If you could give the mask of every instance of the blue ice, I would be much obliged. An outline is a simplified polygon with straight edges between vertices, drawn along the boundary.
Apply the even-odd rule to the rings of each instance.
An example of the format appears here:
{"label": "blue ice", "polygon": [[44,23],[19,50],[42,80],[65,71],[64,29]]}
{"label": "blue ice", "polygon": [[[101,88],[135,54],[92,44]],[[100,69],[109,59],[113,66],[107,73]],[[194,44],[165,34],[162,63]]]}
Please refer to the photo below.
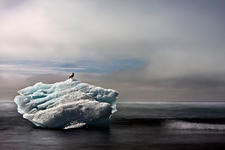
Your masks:
{"label": "blue ice", "polygon": [[117,91],[110,89],[106,89],[78,81],[79,80],[68,79],[68,80],[51,84],[45,84],[41,82],[35,84],[35,85],[27,87],[18,91],[19,95],[15,97],[14,101],[17,105],[17,109],[20,114],[23,115],[23,118],[27,119],[37,126],[45,128],[60,128],[65,129],[76,128],[92,124],[98,124],[103,122],[108,121],[112,113],[116,112],[116,104],[118,95]]}

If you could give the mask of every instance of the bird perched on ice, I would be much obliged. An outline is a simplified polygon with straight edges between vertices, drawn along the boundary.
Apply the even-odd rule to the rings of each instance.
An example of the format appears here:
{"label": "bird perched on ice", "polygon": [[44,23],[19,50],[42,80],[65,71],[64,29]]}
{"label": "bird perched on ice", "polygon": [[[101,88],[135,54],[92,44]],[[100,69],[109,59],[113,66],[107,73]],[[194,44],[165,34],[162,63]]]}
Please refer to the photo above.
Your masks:
{"label": "bird perched on ice", "polygon": [[69,79],[73,79],[74,75],[74,73],[72,73],[69,77]]}

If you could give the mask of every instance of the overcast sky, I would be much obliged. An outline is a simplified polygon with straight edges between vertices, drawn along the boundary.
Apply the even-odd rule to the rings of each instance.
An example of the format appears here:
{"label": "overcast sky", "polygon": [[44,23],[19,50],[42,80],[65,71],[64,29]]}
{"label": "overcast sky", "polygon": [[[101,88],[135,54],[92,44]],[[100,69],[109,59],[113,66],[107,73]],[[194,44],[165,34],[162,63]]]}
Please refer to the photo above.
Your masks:
{"label": "overcast sky", "polygon": [[17,90],[26,86],[31,85],[39,81],[50,83],[66,79],[69,72],[75,72],[78,79],[87,82],[108,88],[113,88],[119,91],[121,100],[158,100],[197,101],[207,100],[208,101],[225,100],[225,7],[225,1],[221,0],[120,0],[106,1],[102,0],[0,0],[0,99],[11,98],[16,95]]}

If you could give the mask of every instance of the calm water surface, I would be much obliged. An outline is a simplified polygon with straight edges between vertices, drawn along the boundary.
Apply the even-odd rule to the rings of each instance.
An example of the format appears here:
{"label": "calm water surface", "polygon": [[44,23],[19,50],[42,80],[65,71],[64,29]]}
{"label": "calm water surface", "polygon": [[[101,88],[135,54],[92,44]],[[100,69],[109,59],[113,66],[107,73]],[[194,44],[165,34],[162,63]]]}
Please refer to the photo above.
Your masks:
{"label": "calm water surface", "polygon": [[0,150],[14,149],[17,150],[45,149],[68,150],[76,149],[89,150],[94,149],[114,150],[119,149],[123,150],[130,149],[136,149],[143,150],[148,149],[159,150],[163,149],[167,150],[196,149],[213,149],[225,149],[225,103],[221,102],[216,102],[212,103],[206,102],[194,102],[190,103],[180,102],[152,102],[148,103],[144,102],[139,103],[127,102],[118,104],[118,112],[112,116],[109,127],[99,128],[88,127],[79,129],[67,130],[53,130],[37,128],[23,118],[17,113],[15,105],[12,100],[0,100]]}

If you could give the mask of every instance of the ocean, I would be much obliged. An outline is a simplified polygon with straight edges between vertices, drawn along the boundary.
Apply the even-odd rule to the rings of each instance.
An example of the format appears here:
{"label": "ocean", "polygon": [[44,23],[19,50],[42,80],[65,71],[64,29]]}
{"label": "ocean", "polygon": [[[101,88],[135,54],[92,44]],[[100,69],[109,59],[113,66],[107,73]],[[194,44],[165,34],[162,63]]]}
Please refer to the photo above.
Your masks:
{"label": "ocean", "polygon": [[120,99],[117,107],[118,111],[111,117],[110,125],[106,127],[86,127],[77,129],[63,130],[58,130],[37,128],[27,120],[23,119],[21,115],[17,113],[16,106],[12,100],[0,100],[0,150],[33,150],[31,149],[39,150],[70,150],[74,149],[79,150],[109,150],[173,150],[208,150],[225,149],[225,102],[141,102],[124,102]]}

